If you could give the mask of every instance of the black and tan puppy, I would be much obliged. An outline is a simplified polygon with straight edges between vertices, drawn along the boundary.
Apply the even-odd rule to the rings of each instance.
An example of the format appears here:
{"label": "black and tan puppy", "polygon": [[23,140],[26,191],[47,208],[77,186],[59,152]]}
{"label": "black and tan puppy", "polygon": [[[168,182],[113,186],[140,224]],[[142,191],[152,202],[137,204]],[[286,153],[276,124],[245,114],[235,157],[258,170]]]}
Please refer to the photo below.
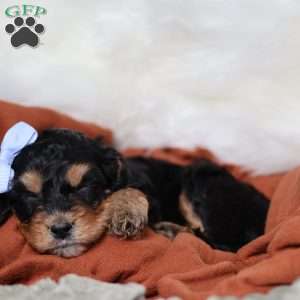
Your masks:
{"label": "black and tan puppy", "polygon": [[190,230],[216,248],[234,251],[263,233],[265,220],[268,208],[268,202],[263,195],[247,184],[238,181],[224,169],[208,161],[201,160],[188,167],[182,167],[162,161],[139,157],[125,159],[114,149],[74,131],[59,129],[44,131],[34,144],[26,146],[14,160],[13,167],[15,174],[11,191],[0,196],[0,220],[3,224],[12,211],[19,220],[21,231],[33,248],[42,253],[49,253],[66,257],[77,256],[87,249],[107,231],[123,237],[137,236],[147,223],[154,229],[172,237],[180,230]]}

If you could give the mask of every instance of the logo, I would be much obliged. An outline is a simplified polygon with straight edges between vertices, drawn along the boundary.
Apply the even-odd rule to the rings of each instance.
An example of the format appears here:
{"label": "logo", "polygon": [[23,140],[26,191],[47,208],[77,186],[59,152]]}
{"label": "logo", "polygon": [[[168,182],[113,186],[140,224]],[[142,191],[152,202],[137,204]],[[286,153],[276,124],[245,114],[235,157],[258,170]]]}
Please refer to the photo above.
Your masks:
{"label": "logo", "polygon": [[34,19],[46,14],[47,12],[45,8],[39,6],[27,5],[16,5],[9,7],[5,10],[5,14],[7,17],[14,18],[13,23],[7,24],[5,27],[5,32],[11,36],[10,40],[13,47],[18,47],[22,45],[27,45],[32,47],[36,47],[39,43],[39,35],[45,32],[45,26],[38,22]]}

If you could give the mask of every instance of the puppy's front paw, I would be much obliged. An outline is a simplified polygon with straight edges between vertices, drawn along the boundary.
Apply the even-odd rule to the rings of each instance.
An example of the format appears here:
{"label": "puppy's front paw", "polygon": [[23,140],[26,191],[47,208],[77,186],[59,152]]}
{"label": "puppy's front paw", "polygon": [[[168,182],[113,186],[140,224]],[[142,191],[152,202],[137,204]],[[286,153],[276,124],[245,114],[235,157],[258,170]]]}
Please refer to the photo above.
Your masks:
{"label": "puppy's front paw", "polygon": [[142,232],[144,228],[147,223],[147,219],[143,216],[138,214],[136,215],[129,212],[125,212],[120,214],[120,216],[117,212],[113,217],[110,224],[109,225],[109,233],[119,236],[123,238],[128,238],[137,236]]}
{"label": "puppy's front paw", "polygon": [[138,236],[143,230],[147,224],[148,218],[148,202],[145,195],[141,192],[137,190],[131,188],[127,188],[116,192],[111,195],[109,200],[110,202],[109,208],[110,212],[110,219],[108,223],[108,232],[111,234],[116,235],[123,238],[129,238]]}

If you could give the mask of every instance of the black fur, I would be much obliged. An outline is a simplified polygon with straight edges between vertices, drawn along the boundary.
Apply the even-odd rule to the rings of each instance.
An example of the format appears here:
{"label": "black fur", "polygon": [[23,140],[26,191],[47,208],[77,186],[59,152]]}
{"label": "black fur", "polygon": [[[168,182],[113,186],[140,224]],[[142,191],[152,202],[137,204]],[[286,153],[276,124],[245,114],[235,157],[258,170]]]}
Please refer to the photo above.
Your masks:
{"label": "black fur", "polygon": [[242,246],[259,236],[263,234],[269,202],[262,194],[253,187],[236,179],[225,169],[207,160],[202,159],[195,162],[190,166],[184,167],[177,166],[166,162],[153,159],[139,157],[127,159],[128,166],[132,177],[129,182],[138,181],[133,185],[139,188],[149,196],[150,208],[150,226],[160,221],[167,221],[182,225],[186,225],[185,220],[181,214],[178,203],[180,193],[184,192],[187,197],[192,204],[194,211],[201,219],[204,225],[205,231],[196,230],[194,233],[215,248],[231,251],[236,251]]}
{"label": "black fur", "polygon": [[0,225],[2,225],[7,219],[11,214],[12,213],[11,209],[11,205],[10,200],[9,193],[3,193],[1,194],[0,195]]}
{"label": "black fur", "polygon": [[[121,180],[126,180],[126,176],[123,175],[124,170],[119,170],[119,163],[122,159],[118,152],[113,149],[95,141],[90,139],[79,133],[68,130],[50,130],[43,132],[35,143],[24,148],[14,161],[13,168],[15,171],[15,178],[13,184],[13,188],[9,195],[11,206],[19,219],[23,222],[29,221],[34,212],[38,209],[42,209],[48,212],[52,212],[56,210],[61,210],[68,211],[79,198],[83,205],[97,206],[101,200],[108,196],[106,190],[114,191],[125,185]],[[92,169],[88,172],[79,186],[75,188],[71,187],[65,180],[65,175],[68,168],[75,163],[88,163],[92,165]],[[41,193],[37,194],[27,191],[23,184],[19,180],[20,175],[29,170],[38,170],[41,174],[43,178],[43,188]]]}
{"label": "black fur", "polygon": [[[48,130],[41,134],[35,143],[24,148],[14,161],[15,178],[12,191],[5,195],[0,196],[4,201],[0,199],[0,222],[5,220],[13,209],[17,217],[23,222],[28,222],[36,210],[45,210],[49,212],[57,210],[69,210],[76,201],[81,201],[83,205],[95,207],[110,193],[125,187],[134,187],[143,191],[147,196],[150,205],[149,218],[149,225],[153,227],[156,222],[165,221],[186,225],[186,221],[179,209],[179,196],[183,191],[191,202],[196,213],[204,221],[205,233],[198,232],[198,235],[214,247],[226,250],[235,251],[240,247],[263,233],[268,206],[268,202],[263,195],[247,184],[238,181],[224,169],[208,161],[203,160],[187,167],[182,167],[163,161],[148,158],[138,157],[125,159],[114,149],[79,133],[68,130]],[[86,174],[80,186],[73,188],[65,180],[65,174],[69,166],[75,163],[87,163],[92,166],[91,170]],[[43,176],[43,187],[41,192],[37,195],[27,190],[18,178],[25,170],[38,170]]]}
{"label": "black fur", "polygon": [[141,157],[135,157],[126,159],[126,164],[128,180],[128,185],[132,187],[137,188],[144,192],[147,196],[150,205],[149,216],[150,226],[161,221],[167,221],[183,225],[185,224],[185,220],[179,211],[178,207],[179,205],[179,197],[182,187],[181,183],[182,179],[182,167],[168,163],[164,161]]}
{"label": "black fur", "polygon": [[185,169],[183,180],[183,190],[192,203],[194,209],[201,217],[205,230],[204,234],[199,236],[205,236],[207,241],[215,247],[219,249],[235,251],[258,236],[263,234],[266,216],[268,209],[269,201],[258,191],[248,184],[238,181],[226,170],[206,160],[202,160]]}

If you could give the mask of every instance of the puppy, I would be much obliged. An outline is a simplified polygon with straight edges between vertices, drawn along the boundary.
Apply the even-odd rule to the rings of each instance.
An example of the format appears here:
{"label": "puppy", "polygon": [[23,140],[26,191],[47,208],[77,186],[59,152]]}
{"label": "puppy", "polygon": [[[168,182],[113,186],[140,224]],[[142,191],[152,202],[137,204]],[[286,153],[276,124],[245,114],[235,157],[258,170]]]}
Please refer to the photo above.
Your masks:
{"label": "puppy", "polygon": [[137,236],[147,224],[155,230],[173,238],[179,230],[190,231],[202,238],[213,247],[230,251],[234,251],[263,233],[265,220],[268,208],[268,202],[263,195],[247,184],[238,181],[225,170],[209,161],[201,160],[188,167],[183,167],[159,160],[137,157],[125,159],[114,149],[97,140],[93,140],[78,132],[62,129],[52,129],[42,133],[34,143],[26,146],[13,161],[13,167],[15,174],[10,191],[0,196],[0,220],[2,224],[13,211],[20,223],[20,229],[26,239],[33,248],[42,253],[47,253],[67,257],[77,256],[85,251],[107,231],[125,238]]}

